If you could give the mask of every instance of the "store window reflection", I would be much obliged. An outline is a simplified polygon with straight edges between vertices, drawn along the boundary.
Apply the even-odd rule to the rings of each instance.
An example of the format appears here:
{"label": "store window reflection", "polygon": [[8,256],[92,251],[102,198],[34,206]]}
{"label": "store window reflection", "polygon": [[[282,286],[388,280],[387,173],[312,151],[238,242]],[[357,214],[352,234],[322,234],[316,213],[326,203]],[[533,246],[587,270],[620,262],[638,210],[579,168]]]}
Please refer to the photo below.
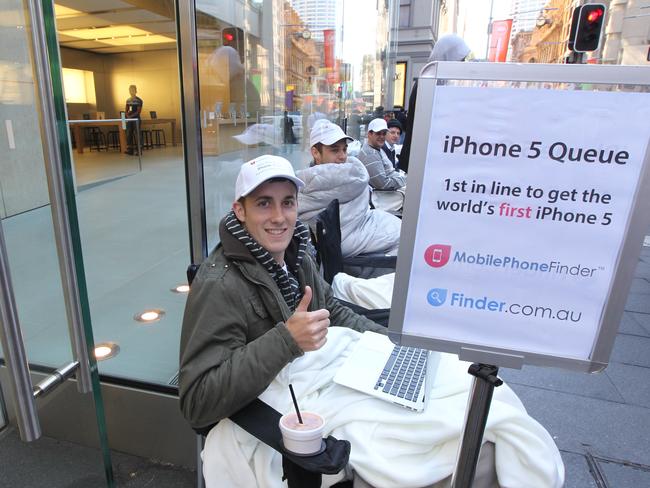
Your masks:
{"label": "store window reflection", "polygon": [[[185,295],[170,292],[170,288],[184,281],[188,260],[188,232],[183,151],[181,135],[181,104],[175,9],[174,0],[124,2],[117,0],[100,1],[56,0],[54,7],[72,155],[72,172],[76,189],[75,199],[92,326],[96,343],[119,344],[119,353],[103,356],[98,368],[103,376],[126,382],[135,380],[167,387],[177,370],[177,352]],[[63,362],[50,360],[53,327],[49,326],[40,335],[32,334],[28,341],[33,353],[29,359],[39,364],[59,366]],[[29,307],[47,316],[40,323],[51,324],[51,297],[44,307]],[[157,311],[159,320],[138,320],[133,315],[152,310]],[[41,239],[24,238],[24,242],[35,242],[35,248]],[[40,265],[39,253],[29,261]],[[39,295],[44,299],[53,295],[49,291]],[[25,253],[33,248],[24,244]]]}
{"label": "store window reflection", "polygon": [[[338,124],[358,140],[377,106],[383,105],[388,89],[386,84],[389,54],[389,21],[390,1],[362,0],[253,0],[238,2],[219,0],[196,2],[196,14],[202,135],[209,244],[210,249],[218,242],[217,223],[232,205],[235,178],[241,163],[258,155],[269,153],[283,155],[298,169],[310,163],[308,141],[309,131],[317,119],[328,119]],[[364,19],[363,30],[359,26],[360,19]]]}

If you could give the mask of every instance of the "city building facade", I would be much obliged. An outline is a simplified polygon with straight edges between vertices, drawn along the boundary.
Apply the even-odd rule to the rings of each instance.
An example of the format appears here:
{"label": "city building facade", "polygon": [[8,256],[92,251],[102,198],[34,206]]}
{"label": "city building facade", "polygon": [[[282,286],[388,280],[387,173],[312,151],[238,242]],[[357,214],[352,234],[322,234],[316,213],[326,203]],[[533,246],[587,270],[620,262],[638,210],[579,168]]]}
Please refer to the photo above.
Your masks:
{"label": "city building facade", "polygon": [[512,0],[511,9],[511,15],[513,20],[511,33],[514,35],[520,31],[531,31],[535,26],[539,15],[546,2],[545,0]]}
{"label": "city building facade", "polygon": [[394,76],[396,89],[393,95],[393,106],[407,107],[413,80],[417,77],[427,61],[438,35],[438,29],[440,24],[446,25],[447,21],[455,17],[453,10],[457,0],[442,0],[433,2],[424,0],[399,0],[399,23],[394,28],[393,37],[396,43],[395,72]]}
{"label": "city building facade", "polygon": [[288,2],[285,2],[283,19],[286,22],[282,36],[286,43],[284,56],[285,60],[284,71],[286,75],[285,98],[285,108],[290,111],[301,111],[303,103],[304,94],[313,93],[315,87],[311,84],[316,82],[317,69],[324,61],[322,54],[322,49],[319,49],[319,41],[312,37],[309,25]]}
{"label": "city building facade", "polygon": [[[569,55],[566,41],[569,36],[573,7],[570,1],[562,0],[551,0],[538,12],[533,26],[526,29],[519,30],[516,35],[521,35],[517,41],[517,49],[513,41],[511,60],[515,62],[563,63]],[[525,39],[528,43],[524,44]]]}
{"label": "city building facade", "polygon": [[607,6],[607,18],[598,59],[600,63],[607,64],[650,65],[650,2],[637,0],[622,1],[618,0],[603,1]]}
{"label": "city building facade", "polygon": [[[646,1],[626,0],[613,1],[605,0],[601,2],[605,7],[605,20],[601,35],[599,49],[585,54],[583,61],[594,64],[645,65],[650,64],[650,6]],[[519,21],[520,28],[515,32],[514,27],[517,16],[514,17],[510,60],[514,62],[526,62],[557,63],[574,62],[573,56],[567,45],[571,28],[571,22],[574,9],[591,2],[576,0],[551,0],[542,4],[533,26],[526,24],[525,29],[520,27],[525,25]]]}
{"label": "city building facade", "polygon": [[291,0],[291,5],[300,17],[314,33],[313,38],[318,41],[324,42],[323,30],[335,29],[337,18],[337,6],[340,6],[338,0]]}

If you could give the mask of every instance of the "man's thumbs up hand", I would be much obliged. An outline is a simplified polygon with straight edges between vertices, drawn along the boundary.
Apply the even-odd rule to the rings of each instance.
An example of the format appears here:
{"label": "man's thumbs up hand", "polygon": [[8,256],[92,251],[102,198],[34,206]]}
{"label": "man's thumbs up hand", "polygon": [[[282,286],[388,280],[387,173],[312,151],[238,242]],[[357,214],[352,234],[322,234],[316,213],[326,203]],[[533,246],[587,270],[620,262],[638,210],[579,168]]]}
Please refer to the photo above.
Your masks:
{"label": "man's thumbs up hand", "polygon": [[286,326],[299,347],[305,352],[319,349],[326,343],[327,330],[330,323],[328,310],[324,309],[309,312],[308,308],[311,302],[313,294],[311,287],[306,286],[303,297],[298,304],[294,313],[286,322]]}

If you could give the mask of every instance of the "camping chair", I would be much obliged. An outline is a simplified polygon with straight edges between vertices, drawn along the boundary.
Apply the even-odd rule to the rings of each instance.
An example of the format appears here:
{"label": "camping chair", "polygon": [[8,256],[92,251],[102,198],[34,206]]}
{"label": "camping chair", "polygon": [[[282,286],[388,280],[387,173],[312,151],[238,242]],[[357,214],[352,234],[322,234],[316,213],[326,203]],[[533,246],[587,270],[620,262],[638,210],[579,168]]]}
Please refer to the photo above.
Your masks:
{"label": "camping chair", "polygon": [[[280,413],[261,400],[257,399],[229,417],[233,422],[253,436],[282,454],[283,479],[287,478],[288,488],[317,488],[321,486],[322,474],[337,474],[349,463],[350,445],[348,441],[340,441],[330,435],[325,441],[327,446],[324,452],[314,456],[302,457],[293,455],[282,448],[282,435],[279,427]],[[197,434],[197,488],[204,488],[201,456],[206,436],[215,424],[201,429],[194,429]],[[188,284],[191,284],[200,266],[192,263],[187,269]],[[334,486],[340,488],[352,488],[351,482],[341,482]]]}
{"label": "camping chair", "polygon": [[396,216],[402,219],[402,214],[405,195],[404,189],[392,190],[387,190],[373,189],[370,193],[370,208],[383,210]]}
{"label": "camping chair", "polygon": [[346,307],[350,309],[354,312],[367,318],[382,326],[387,328],[390,314],[390,308],[374,309],[369,309],[355,303],[351,302],[335,297],[336,300]]}
{"label": "camping chair", "polygon": [[341,239],[339,201],[335,198],[325,209],[317,215],[316,220],[315,245],[318,259],[322,269],[324,279],[331,284],[335,275],[341,271],[353,276],[363,278],[370,278],[380,276],[395,271],[396,265],[396,256],[388,256],[382,253],[361,254],[357,256],[344,258],[341,249]]}

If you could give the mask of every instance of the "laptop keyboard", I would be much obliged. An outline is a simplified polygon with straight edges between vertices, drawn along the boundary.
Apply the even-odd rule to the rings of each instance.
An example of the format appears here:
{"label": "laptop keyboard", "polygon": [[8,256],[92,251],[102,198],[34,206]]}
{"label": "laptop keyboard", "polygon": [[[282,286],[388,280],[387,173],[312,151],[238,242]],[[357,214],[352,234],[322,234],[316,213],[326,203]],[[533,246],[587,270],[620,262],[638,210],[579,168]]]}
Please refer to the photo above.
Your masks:
{"label": "laptop keyboard", "polygon": [[374,388],[376,390],[380,389],[385,393],[412,401],[416,401],[419,392],[425,377],[426,369],[427,350],[412,347],[400,346],[395,346],[383,370],[378,379]]}

